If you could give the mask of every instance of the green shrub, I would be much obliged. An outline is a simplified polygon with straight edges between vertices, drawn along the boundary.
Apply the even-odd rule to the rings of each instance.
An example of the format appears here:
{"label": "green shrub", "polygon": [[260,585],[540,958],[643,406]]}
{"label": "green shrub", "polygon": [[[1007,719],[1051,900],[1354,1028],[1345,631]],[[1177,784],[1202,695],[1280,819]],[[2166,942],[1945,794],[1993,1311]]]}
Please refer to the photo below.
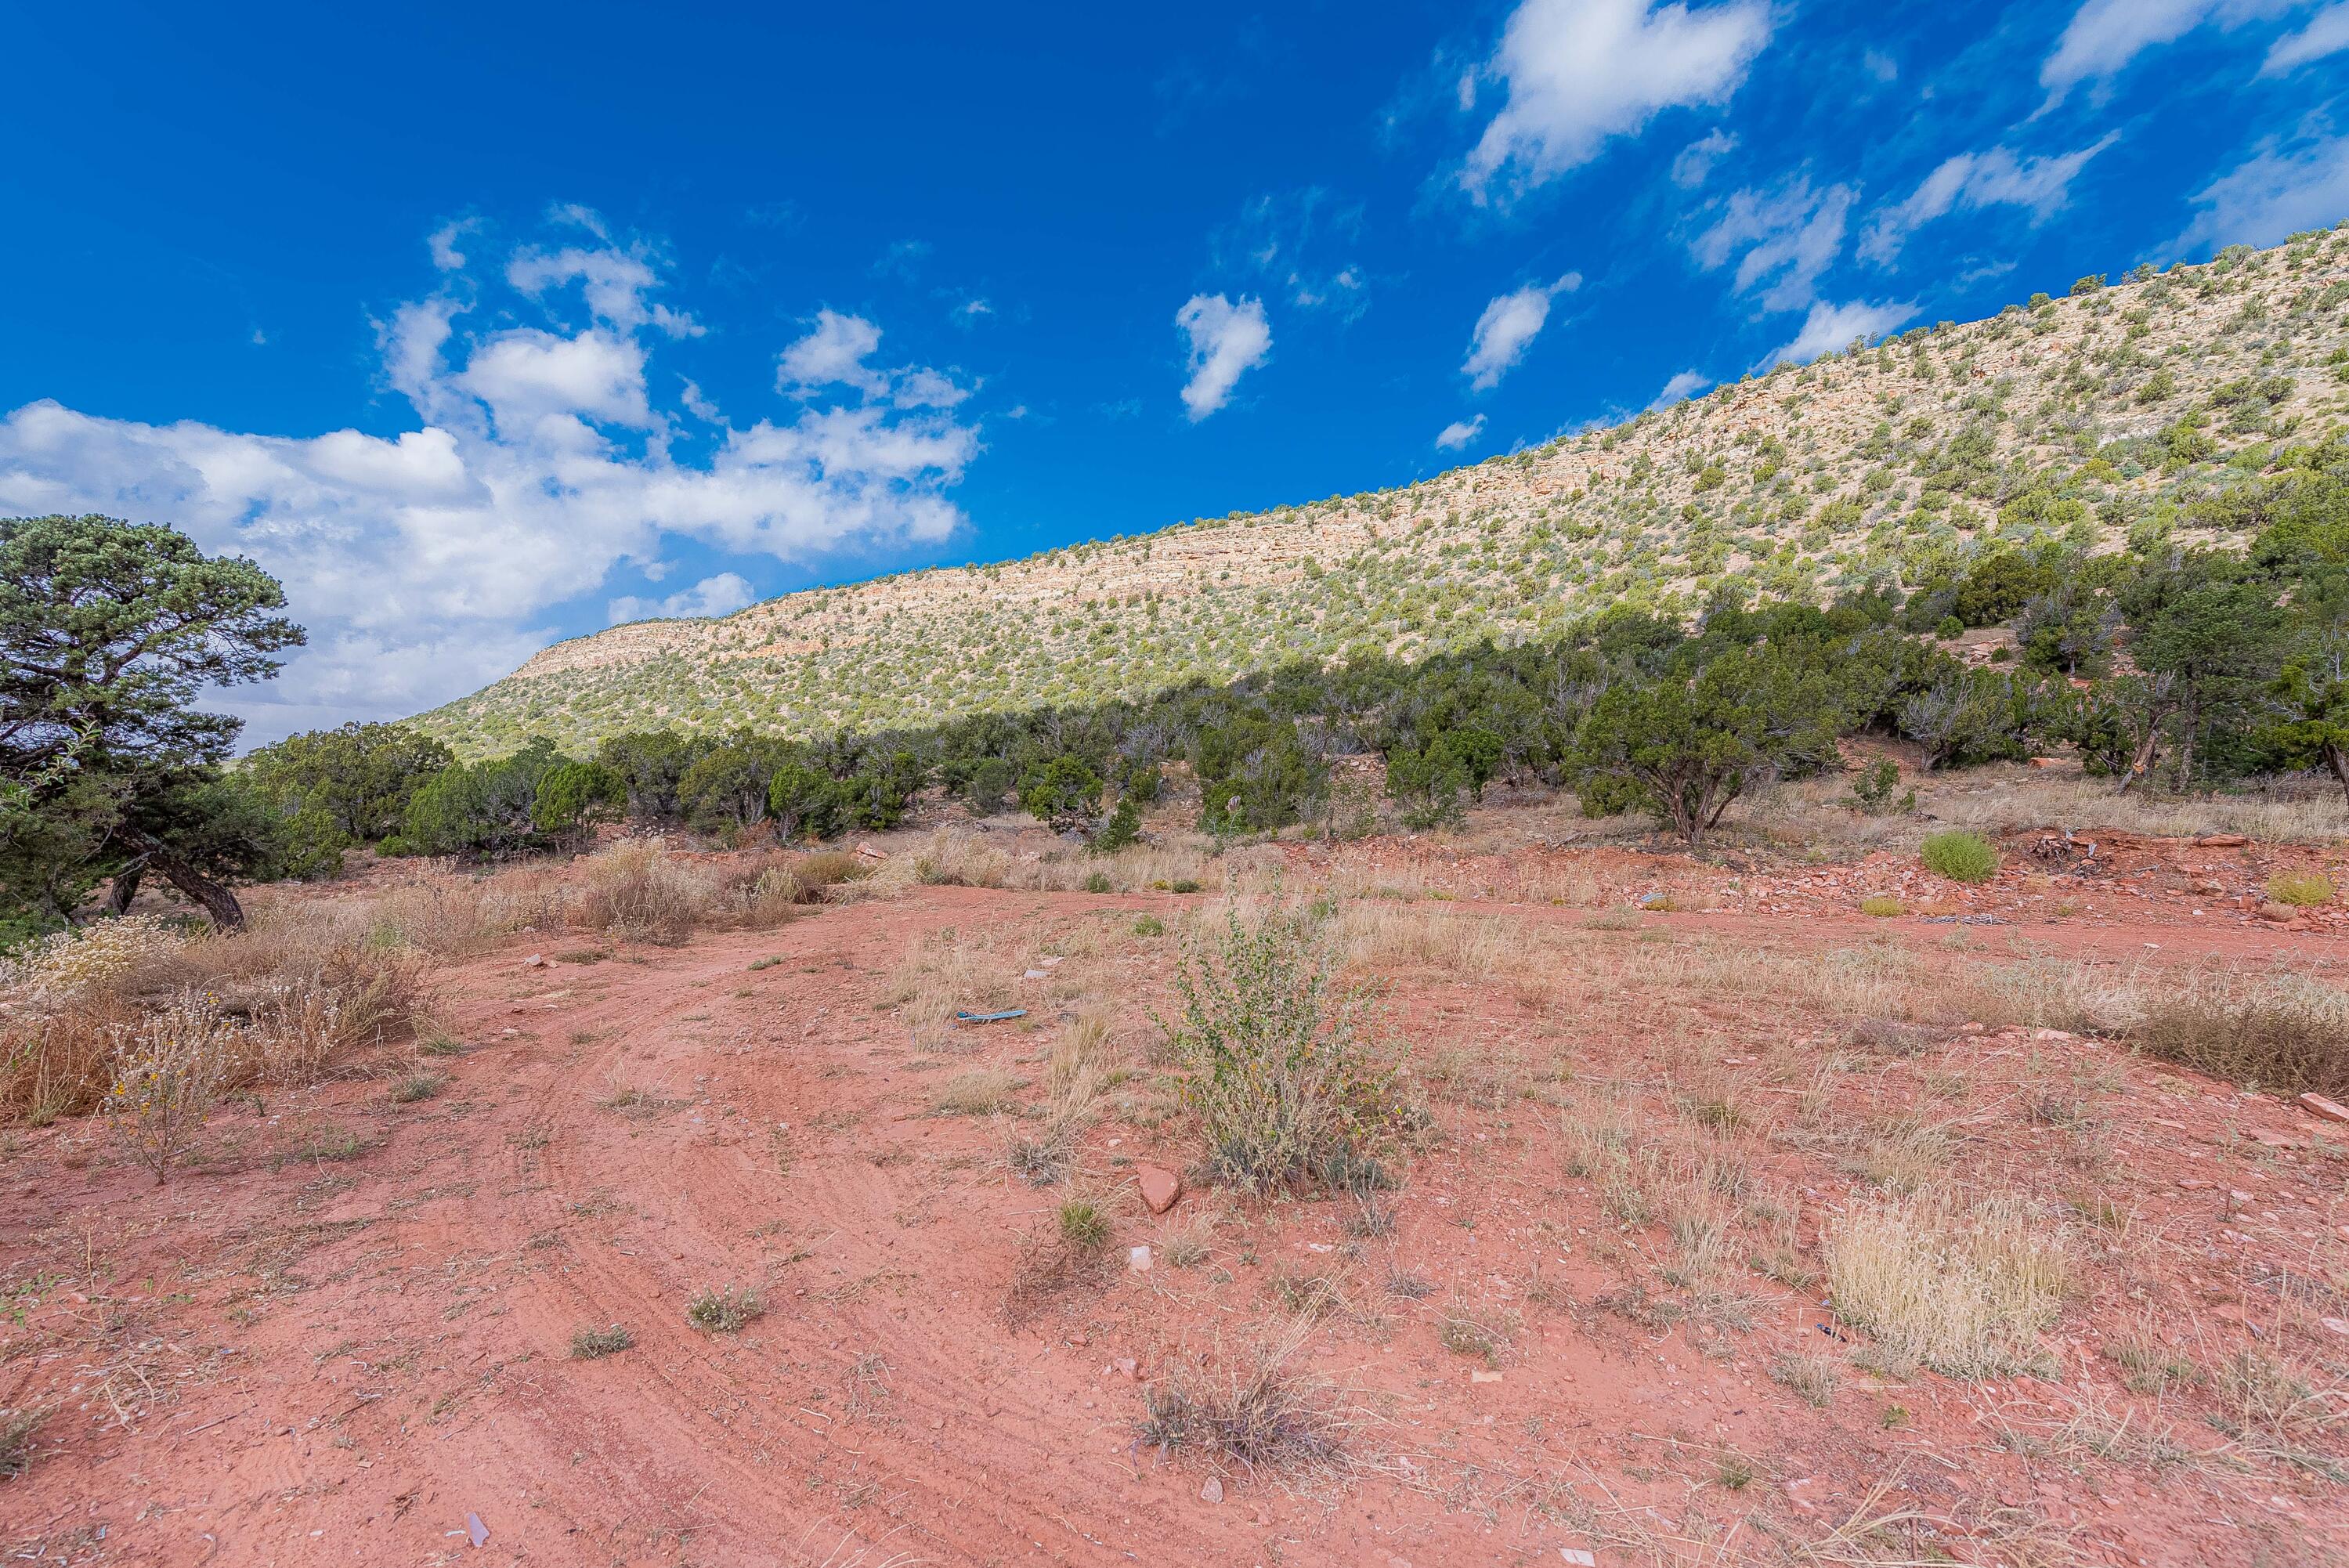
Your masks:
{"label": "green shrub", "polygon": [[1334,961],[1319,927],[1277,913],[1246,925],[1234,911],[1222,935],[1186,953],[1178,968],[1175,986],[1185,1006],[1179,1025],[1166,1027],[1185,1103],[1198,1119],[1208,1146],[1206,1165],[1218,1178],[1251,1192],[1298,1187],[1376,1185],[1381,1179],[1378,1161],[1397,1153],[1420,1119],[1392,1065],[1381,1060],[1361,1037],[1371,1012],[1368,992],[1334,984]]}
{"label": "green shrub", "polygon": [[1989,882],[2000,868],[1997,851],[1979,834],[1962,830],[1949,830],[1930,835],[1921,842],[1920,858],[1926,868],[1951,880],[1970,883]]}
{"label": "green shrub", "polygon": [[1100,1204],[1091,1199],[1072,1198],[1061,1204],[1058,1212],[1058,1224],[1061,1237],[1071,1245],[1085,1251],[1095,1251],[1107,1244],[1112,1232],[1110,1218]]}
{"label": "green shrub", "polygon": [[2267,895],[2276,903],[2303,908],[2318,907],[2331,902],[2335,895],[2335,888],[2330,878],[2321,872],[2278,872],[2271,877],[2266,883]]}

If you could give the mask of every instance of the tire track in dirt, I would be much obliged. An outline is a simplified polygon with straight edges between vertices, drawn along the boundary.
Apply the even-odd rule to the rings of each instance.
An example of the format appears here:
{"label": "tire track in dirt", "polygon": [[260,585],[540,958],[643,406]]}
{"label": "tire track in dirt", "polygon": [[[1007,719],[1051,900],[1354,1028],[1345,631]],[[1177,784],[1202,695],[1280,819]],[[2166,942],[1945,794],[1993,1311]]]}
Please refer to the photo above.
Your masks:
{"label": "tire track in dirt", "polygon": [[[934,1162],[983,1159],[988,1135],[968,1125],[909,1115],[919,1103],[871,1053],[893,1039],[856,994],[870,981],[828,969],[759,986],[748,1014],[713,1003],[704,1036],[658,997],[564,1012],[560,1025],[598,1037],[567,1060],[539,1047],[526,1117],[546,1140],[539,1150],[508,1148],[502,1162],[510,1187],[537,1181],[522,1224],[508,1204],[474,1200],[462,1228],[509,1251],[527,1247],[527,1231],[565,1233],[554,1264],[520,1292],[508,1326],[558,1357],[573,1326],[626,1323],[636,1347],[601,1362],[568,1362],[476,1426],[475,1473],[560,1475],[545,1510],[598,1520],[616,1548],[689,1532],[698,1545],[765,1550],[740,1528],[784,1522],[821,1536],[874,1512],[889,1518],[890,1545],[936,1561],[973,1561],[1057,1534],[1068,1562],[1124,1561],[1122,1555],[1038,1514],[1047,1496],[1078,1507],[1083,1492],[1128,1480],[1121,1443],[1067,1431],[1068,1390],[1033,1377],[1031,1350],[995,1327],[977,1336],[944,1318],[989,1313],[1013,1263],[1016,1232],[998,1222],[971,1235],[968,1196],[922,1174]],[[657,959],[661,992],[742,980],[750,955],[779,954],[789,964],[833,955],[833,941],[846,938],[861,968],[885,967],[905,934],[864,934],[854,909],[823,913],[775,934],[701,942],[681,960]],[[698,1284],[764,1281],[770,1312],[736,1338],[691,1328],[682,1308]],[[952,1246],[910,1259],[899,1242],[940,1206],[962,1225]],[[603,1191],[627,1204],[606,1237],[566,1205]],[[595,1103],[611,1085],[675,1102],[636,1119]],[[950,1446],[947,1432],[985,1432],[983,1448]],[[779,1169],[772,1133],[784,1126],[790,1169]]]}

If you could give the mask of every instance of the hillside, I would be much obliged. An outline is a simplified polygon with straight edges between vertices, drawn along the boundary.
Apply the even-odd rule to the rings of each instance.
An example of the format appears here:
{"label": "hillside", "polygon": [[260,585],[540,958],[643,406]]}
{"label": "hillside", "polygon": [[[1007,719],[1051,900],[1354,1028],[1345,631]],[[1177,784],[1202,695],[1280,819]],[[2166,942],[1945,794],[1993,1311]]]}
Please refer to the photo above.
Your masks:
{"label": "hillside", "polygon": [[1726,583],[1774,596],[1826,591],[2053,532],[2116,544],[2134,527],[2193,531],[2192,502],[2259,469],[2277,439],[2330,430],[2349,407],[2336,366],[2349,366],[2349,230],[2317,232],[2265,253],[2237,247],[2209,263],[2033,301],[1982,322],[1938,326],[1723,386],[1706,397],[1405,486],[1055,550],[1017,562],[913,573],[771,600],[721,619],[640,622],[552,646],[501,682],[417,720],[468,756],[499,753],[538,733],[571,747],[652,724],[816,734],[1128,696],[1368,647],[1412,657],[1485,639],[1523,641],[1609,603],[1692,606]]}

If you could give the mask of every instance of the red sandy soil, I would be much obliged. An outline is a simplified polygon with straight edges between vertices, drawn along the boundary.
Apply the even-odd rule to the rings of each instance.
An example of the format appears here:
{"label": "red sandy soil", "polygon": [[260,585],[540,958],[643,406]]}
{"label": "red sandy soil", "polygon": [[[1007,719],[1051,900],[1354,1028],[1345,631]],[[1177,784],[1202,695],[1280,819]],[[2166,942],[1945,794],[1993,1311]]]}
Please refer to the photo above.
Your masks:
{"label": "red sandy soil", "polygon": [[[1061,1196],[1009,1176],[1000,1124],[928,1113],[938,1080],[974,1065],[1032,1061],[1050,1035],[974,1030],[943,1064],[918,1059],[874,988],[921,935],[952,926],[1040,938],[1054,922],[1175,910],[1180,899],[919,887],[900,899],[823,908],[777,932],[714,934],[589,965],[526,963],[562,939],[520,940],[443,975],[446,1022],[469,1047],[437,1099],[396,1106],[381,1078],[270,1096],[214,1123],[210,1161],[157,1191],[88,1125],[21,1130],[0,1174],[0,1406],[48,1408],[29,1473],[0,1485],[0,1544],[10,1563],[1487,1563],[1779,1561],[1862,1511],[1930,1514],[1939,1549],[1965,1563],[2318,1563],[2349,1547],[2349,1490],[2292,1466],[2086,1462],[2000,1439],[2063,1418],[2063,1387],[2036,1379],[1883,1381],[1852,1368],[1823,1409],[1768,1377],[1775,1355],[1838,1347],[1818,1298],[1767,1284],[1753,1332],[1711,1346],[1610,1307],[1625,1272],[1590,1253],[1620,1230],[1563,1167],[1559,1115],[1529,1100],[1493,1109],[1438,1099],[1441,1140],[1413,1161],[1391,1238],[1350,1237],[1347,1201],[1243,1203],[1195,1189],[1162,1218],[1124,1192],[1113,1246],[1159,1248],[1154,1267],[1070,1291],[1017,1330],[1002,1315],[1007,1284]],[[2337,1375],[2348,1361],[2349,1129],[2095,1044],[1990,1032],[1955,1039],[1977,1061],[2067,1052],[2116,1075],[2102,1115],[2138,1234],[2164,1238],[2159,1263],[2116,1262],[2048,1340],[2066,1377],[2113,1378],[2099,1345],[2138,1303],[2191,1312],[2210,1363],[2241,1345],[2278,1348]],[[2023,865],[1971,901],[1947,886],[1911,892],[2027,927],[1969,934],[2138,962],[2329,965],[2338,936],[2279,931],[2239,907],[2275,851],[2136,846],[2089,888],[2032,889]],[[1145,1387],[1187,1365],[1236,1366],[1270,1319],[1277,1276],[1334,1273],[1348,1307],[1316,1321],[1289,1365],[1339,1384],[1361,1416],[1345,1473],[1258,1476],[1141,1446]],[[1734,875],[1612,851],[1538,856],[1628,893],[1674,886],[1725,909],[1643,916],[1647,940],[1719,938],[1814,950],[1948,933],[1851,913],[1891,868]],[[1538,1017],[1508,993],[1417,976],[1397,986],[1392,1021],[1421,1049],[1526,1044],[1602,1065],[1638,1019]],[[1088,1168],[1125,1183],[1135,1158],[1179,1168],[1196,1156],[1178,1133],[1108,1121],[1089,1135]],[[1167,966],[1128,945],[1084,961],[1143,1030]],[[698,1331],[684,1307],[704,1285],[761,1284],[770,1310],[739,1335]],[[1469,862],[1501,918],[1571,923],[1585,913],[1506,902],[1532,861]],[[1495,1369],[1440,1342],[1442,1311],[1516,1324]],[[1846,1190],[1815,1161],[1770,1150],[1764,1167],[1812,1190],[1804,1238]],[[1786,1050],[1828,1037],[1747,1008],[1723,1026]],[[2023,1179],[2061,1181],[2050,1129],[2009,1134]],[[1173,1267],[1165,1243],[1206,1211],[1224,1213],[1204,1264]],[[597,1360],[570,1357],[574,1330],[620,1323],[635,1347]],[[2151,887],[2223,861],[2224,897],[2192,903]],[[357,1132],[364,1150],[335,1161],[288,1153],[321,1130]],[[2223,1447],[2190,1398],[2166,1414],[2189,1449]],[[1424,1301],[1385,1293],[1395,1267],[1433,1283]],[[2060,890],[2096,912],[2050,923],[2042,912]],[[1352,851],[1397,862],[1426,850],[1388,841]]]}

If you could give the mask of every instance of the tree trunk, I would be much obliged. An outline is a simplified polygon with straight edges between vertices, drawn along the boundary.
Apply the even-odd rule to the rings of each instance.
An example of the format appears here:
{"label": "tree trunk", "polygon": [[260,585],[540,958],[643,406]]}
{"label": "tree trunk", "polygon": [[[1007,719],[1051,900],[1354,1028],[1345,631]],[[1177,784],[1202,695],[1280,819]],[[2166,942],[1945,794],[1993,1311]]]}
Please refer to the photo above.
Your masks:
{"label": "tree trunk", "polygon": [[2349,748],[2337,744],[2326,744],[2323,748],[2324,758],[2344,790],[2344,802],[2349,802]]}
{"label": "tree trunk", "polygon": [[175,858],[158,856],[153,860],[153,868],[179,892],[202,906],[217,930],[241,930],[245,921],[240,903],[230,889]]}
{"label": "tree trunk", "polygon": [[141,861],[127,867],[112,879],[106,907],[109,915],[119,918],[126,914],[136,896],[145,872],[145,863]]}
{"label": "tree trunk", "polygon": [[2141,782],[2149,782],[2150,769],[2157,753],[2162,725],[2168,715],[2163,712],[2149,722],[2144,738],[2137,747],[2132,764],[2123,781],[2118,793],[2126,794],[2132,787]]}

